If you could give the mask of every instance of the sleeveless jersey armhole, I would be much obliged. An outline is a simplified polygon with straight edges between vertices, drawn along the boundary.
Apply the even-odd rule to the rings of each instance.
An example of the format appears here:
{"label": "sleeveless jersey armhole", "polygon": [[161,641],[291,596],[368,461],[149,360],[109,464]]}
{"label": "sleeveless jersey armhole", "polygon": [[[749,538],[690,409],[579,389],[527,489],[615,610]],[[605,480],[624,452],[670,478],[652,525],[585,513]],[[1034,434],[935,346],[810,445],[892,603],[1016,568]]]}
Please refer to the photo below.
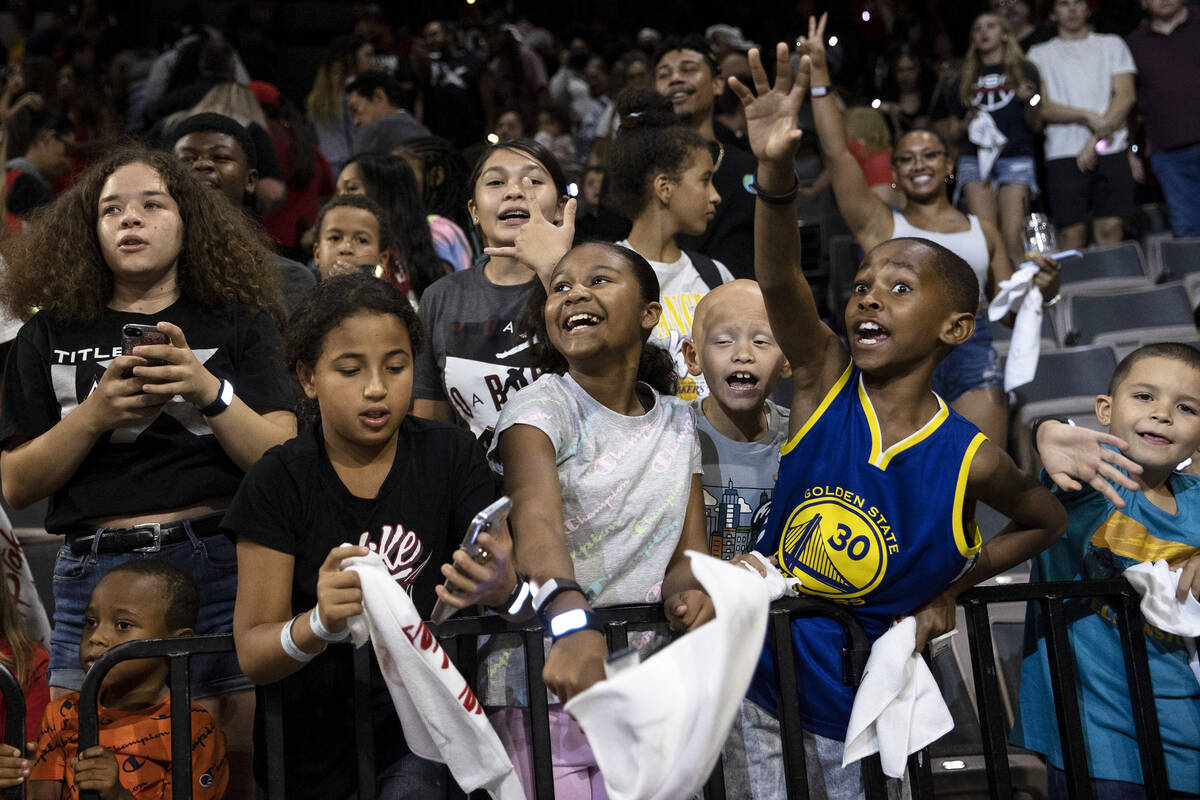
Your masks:
{"label": "sleeveless jersey armhole", "polygon": [[816,423],[847,384],[851,375],[854,365],[851,361],[839,378],[829,390],[820,403],[801,428],[792,438],[781,447],[780,454],[787,455],[802,439]]}
{"label": "sleeveless jersey armhole", "polygon": [[981,549],[982,537],[974,518],[964,526],[963,513],[967,483],[972,462],[979,448],[988,438],[983,434],[977,432],[964,453],[958,476],[954,498],[953,517],[953,528],[955,543],[960,554],[965,558],[971,558]]}

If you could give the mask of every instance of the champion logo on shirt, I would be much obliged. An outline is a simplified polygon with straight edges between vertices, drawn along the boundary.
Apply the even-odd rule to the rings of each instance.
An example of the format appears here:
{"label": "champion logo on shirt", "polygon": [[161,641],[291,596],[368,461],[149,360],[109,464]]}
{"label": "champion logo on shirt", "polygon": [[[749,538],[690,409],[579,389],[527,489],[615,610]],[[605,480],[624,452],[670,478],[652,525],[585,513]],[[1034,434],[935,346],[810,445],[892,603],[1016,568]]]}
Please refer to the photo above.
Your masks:
{"label": "champion logo on shirt", "polygon": [[406,530],[402,524],[384,525],[376,536],[370,531],[364,531],[360,536],[358,544],[378,553],[392,576],[400,585],[406,588],[410,586],[430,560],[430,554],[424,546],[418,534],[412,530]]}

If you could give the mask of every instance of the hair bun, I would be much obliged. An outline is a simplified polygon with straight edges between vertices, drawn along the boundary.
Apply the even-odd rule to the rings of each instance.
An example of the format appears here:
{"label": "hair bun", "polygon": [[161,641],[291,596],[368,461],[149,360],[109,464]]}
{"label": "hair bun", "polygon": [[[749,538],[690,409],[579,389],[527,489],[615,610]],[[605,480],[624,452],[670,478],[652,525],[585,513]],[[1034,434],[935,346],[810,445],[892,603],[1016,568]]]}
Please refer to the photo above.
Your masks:
{"label": "hair bun", "polygon": [[617,111],[620,116],[621,124],[620,130],[632,130],[667,127],[680,124],[670,101],[653,90],[630,87],[622,91],[617,98]]}

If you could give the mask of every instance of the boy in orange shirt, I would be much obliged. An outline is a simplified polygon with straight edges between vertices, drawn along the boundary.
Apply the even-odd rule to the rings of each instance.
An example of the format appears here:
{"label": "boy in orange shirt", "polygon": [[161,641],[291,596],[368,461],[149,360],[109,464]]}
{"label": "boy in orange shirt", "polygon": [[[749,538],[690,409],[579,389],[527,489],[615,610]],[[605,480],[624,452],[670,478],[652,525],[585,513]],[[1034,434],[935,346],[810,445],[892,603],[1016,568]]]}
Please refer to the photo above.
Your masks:
{"label": "boy in orange shirt", "polygon": [[[47,706],[29,778],[31,800],[77,799],[81,790],[97,790],[103,800],[137,800],[167,797],[171,795],[170,708],[166,659],[124,660],[109,671],[100,690],[99,745],[78,753],[79,693],[68,693]],[[79,657],[85,672],[111,647],[126,641],[192,635],[198,607],[195,587],[190,577],[167,562],[148,558],[122,564],[108,573],[95,588],[86,611]],[[196,703],[191,704],[191,723],[193,796],[197,800],[217,800],[223,796],[228,777],[224,737],[209,715]]]}

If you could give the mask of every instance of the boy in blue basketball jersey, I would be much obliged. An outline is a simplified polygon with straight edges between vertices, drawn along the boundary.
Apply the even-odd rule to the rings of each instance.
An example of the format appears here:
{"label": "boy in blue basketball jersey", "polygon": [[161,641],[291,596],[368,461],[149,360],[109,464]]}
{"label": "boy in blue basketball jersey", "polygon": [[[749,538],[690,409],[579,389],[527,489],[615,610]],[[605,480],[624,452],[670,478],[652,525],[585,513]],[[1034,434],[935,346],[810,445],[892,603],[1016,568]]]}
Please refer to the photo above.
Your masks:
{"label": "boy in blue basketball jersey", "polygon": [[[796,183],[792,158],[800,137],[796,122],[808,76],[806,56],[797,77],[782,69],[771,89],[757,51],[749,56],[757,95],[731,78],[730,82],[745,106],[749,141],[758,160],[755,242],[756,275],[766,301],[771,327],[793,371],[794,389],[788,442],[784,445],[770,515],[758,551],[777,560],[780,570],[800,581],[801,591],[850,605],[873,642],[900,616],[916,615],[918,651],[931,638],[953,628],[956,597],[968,587],[1024,561],[1054,542],[1066,527],[1065,512],[1051,494],[931,391],[931,374],[941,358],[972,335],[980,288],[970,267],[952,252],[923,239],[891,239],[870,251],[858,271],[845,313],[851,352],[821,320],[800,264],[800,242],[791,201]],[[843,633],[830,619],[801,619],[793,624],[802,723],[809,734],[810,786],[823,779],[827,796],[846,797],[862,795],[858,769],[839,767],[854,691],[841,681]],[[973,517],[977,500],[989,504],[1014,521],[1009,530],[982,546]],[[778,677],[766,650],[749,698],[773,713]],[[754,796],[774,796],[780,790],[758,781]],[[779,44],[775,63],[788,65],[788,48]],[[751,763],[752,776],[771,765]]]}
{"label": "boy in blue basketball jersey", "polygon": [[[1065,537],[1034,559],[1031,581],[1105,580],[1118,576],[1132,564],[1163,559],[1180,574],[1177,599],[1200,595],[1200,478],[1174,470],[1200,447],[1200,351],[1186,344],[1162,343],[1143,346],[1122,360],[1112,375],[1107,394],[1096,398],[1096,417],[1110,432],[1106,435],[1048,420],[1037,428],[1037,443],[1046,467],[1045,481],[1055,480],[1070,520]],[[1146,798],[1119,634],[1112,609],[1100,599],[1068,601],[1064,606],[1077,672],[1078,697],[1089,771],[1096,797]],[[1200,797],[1200,686],[1190,667],[1187,641],[1146,624],[1146,646],[1162,744],[1172,796]],[[1068,796],[1049,671],[1044,620],[1035,604],[1028,610],[1020,695],[1020,716],[1012,740],[1047,756],[1050,798]],[[1071,478],[1092,479],[1088,488]]]}

